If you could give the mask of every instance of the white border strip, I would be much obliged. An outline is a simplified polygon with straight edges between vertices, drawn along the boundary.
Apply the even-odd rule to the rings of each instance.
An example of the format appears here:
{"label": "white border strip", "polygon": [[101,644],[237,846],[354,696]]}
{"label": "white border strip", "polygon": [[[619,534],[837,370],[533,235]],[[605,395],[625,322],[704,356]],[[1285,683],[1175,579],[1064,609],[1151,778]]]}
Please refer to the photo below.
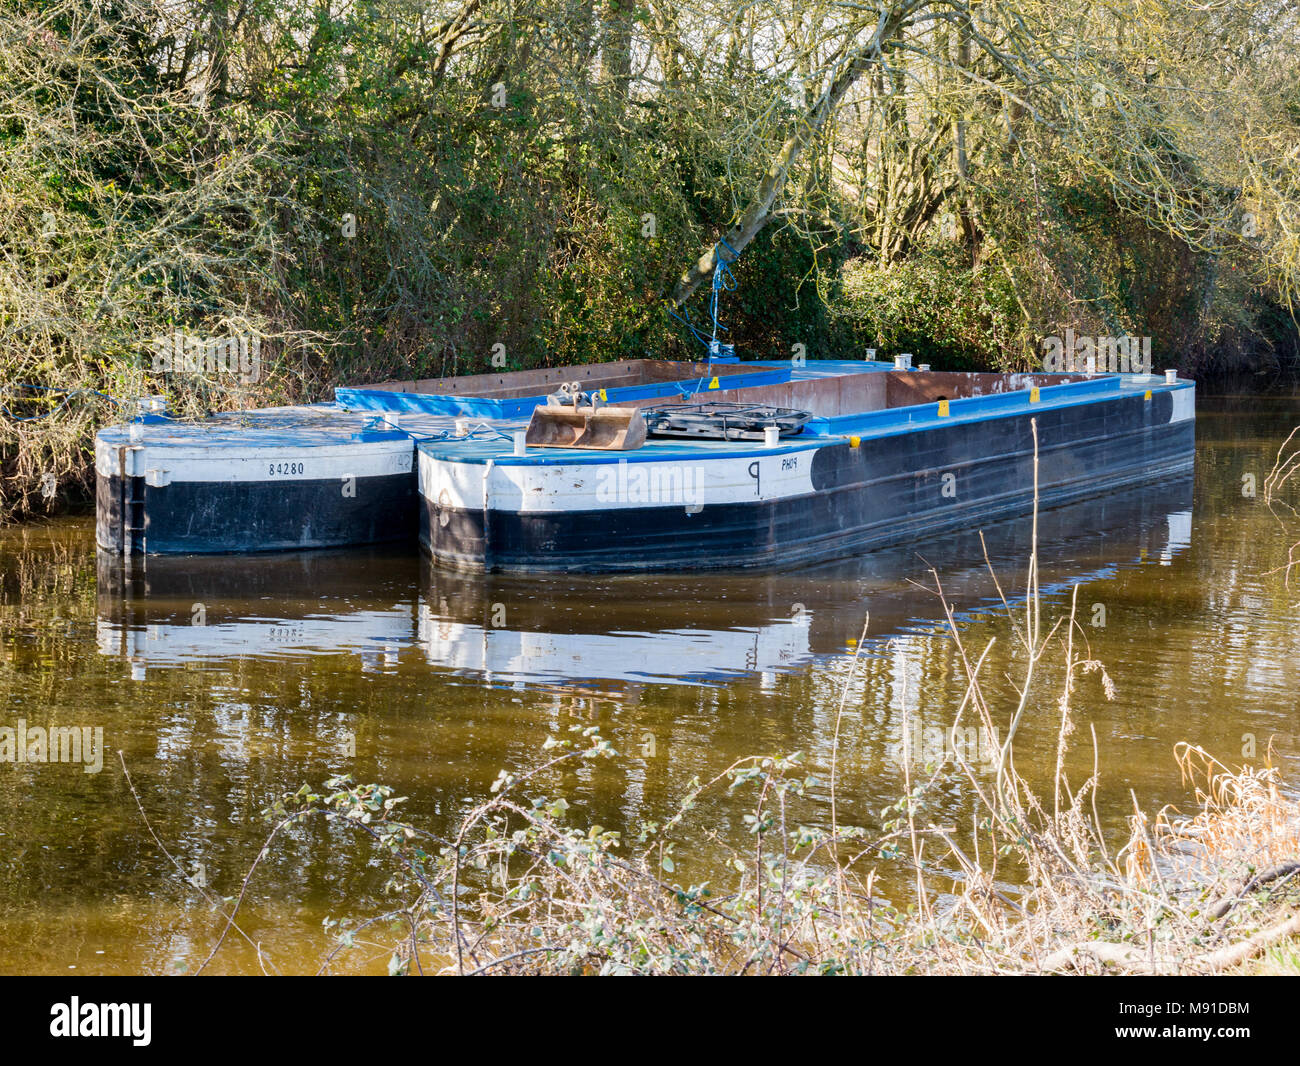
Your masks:
{"label": "white border strip", "polygon": [[[361,478],[409,474],[413,468],[414,442],[409,439],[361,443],[342,446],[281,446],[262,448],[214,449],[211,453],[196,450],[179,450],[174,447],[152,448],[147,444],[125,445],[127,476],[145,477],[151,485],[159,486],[174,483],[217,483],[338,480],[347,477]],[[118,447],[97,441],[95,461],[97,474],[111,477],[122,476]]]}
{"label": "white border strip", "polygon": [[490,508],[513,513],[549,513],[658,506],[697,509],[711,505],[760,502],[812,494],[811,466],[816,449],[760,455],[695,459],[685,457],[653,462],[617,460],[595,464],[522,464],[466,463],[419,454],[419,485],[424,498],[435,505],[462,510]]}

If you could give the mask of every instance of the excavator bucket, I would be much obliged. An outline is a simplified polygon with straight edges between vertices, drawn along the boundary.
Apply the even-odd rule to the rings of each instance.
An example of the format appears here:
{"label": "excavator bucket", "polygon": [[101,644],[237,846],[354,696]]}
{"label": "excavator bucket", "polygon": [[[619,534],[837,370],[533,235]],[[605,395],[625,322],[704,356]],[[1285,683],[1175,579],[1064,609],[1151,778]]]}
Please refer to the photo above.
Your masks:
{"label": "excavator bucket", "polygon": [[640,449],[647,437],[647,427],[640,410],[633,407],[606,407],[580,404],[566,405],[548,402],[535,408],[526,431],[525,442],[526,446],[618,451]]}

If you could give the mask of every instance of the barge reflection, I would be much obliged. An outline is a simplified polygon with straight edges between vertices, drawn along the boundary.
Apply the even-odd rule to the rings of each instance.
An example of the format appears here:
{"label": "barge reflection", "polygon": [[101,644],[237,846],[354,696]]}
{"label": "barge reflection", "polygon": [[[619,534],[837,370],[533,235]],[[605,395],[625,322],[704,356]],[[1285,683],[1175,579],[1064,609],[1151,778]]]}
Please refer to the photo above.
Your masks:
{"label": "barge reflection", "polygon": [[[447,573],[403,547],[225,557],[161,557],[127,560],[101,552],[98,557],[97,640],[100,653],[129,661],[137,678],[150,668],[224,662],[249,656],[290,658],[328,654],[357,655],[366,670],[399,669],[405,662],[507,686],[722,684],[748,675],[770,683],[777,675],[853,649],[870,610],[870,641],[933,627],[943,621],[931,567],[961,616],[1001,605],[989,564],[1008,595],[1023,587],[1031,524],[1024,518],[800,571],[777,574],[516,577]],[[1166,564],[1190,542],[1192,482],[1188,476],[1046,511],[1039,515],[1040,582],[1045,596],[1109,575],[1126,566]]]}

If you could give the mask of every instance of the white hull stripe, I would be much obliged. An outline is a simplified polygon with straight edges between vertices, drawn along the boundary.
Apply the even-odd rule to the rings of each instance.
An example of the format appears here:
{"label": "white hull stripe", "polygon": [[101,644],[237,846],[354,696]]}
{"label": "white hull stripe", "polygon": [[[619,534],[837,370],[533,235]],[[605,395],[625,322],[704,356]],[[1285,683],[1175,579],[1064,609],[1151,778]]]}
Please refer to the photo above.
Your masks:
{"label": "white hull stripe", "polygon": [[[161,486],[175,482],[200,483],[334,480],[350,477],[363,478],[409,473],[413,470],[413,443],[409,440],[357,443],[334,447],[287,446],[231,449],[214,455],[200,449],[154,448],[144,445],[125,446],[127,476],[144,477],[150,485]],[[102,476],[115,477],[122,476],[119,448],[96,442],[96,471]]]}
{"label": "white hull stripe", "polygon": [[1170,420],[1171,423],[1194,419],[1195,415],[1195,387],[1172,390],[1172,412]]}
{"label": "white hull stripe", "polygon": [[656,462],[611,462],[603,464],[503,465],[457,462],[420,454],[419,481],[421,494],[434,505],[459,509],[494,509],[525,513],[538,513],[659,506],[682,507],[768,501],[812,494],[811,468],[815,449],[792,453],[693,460],[686,458]]}

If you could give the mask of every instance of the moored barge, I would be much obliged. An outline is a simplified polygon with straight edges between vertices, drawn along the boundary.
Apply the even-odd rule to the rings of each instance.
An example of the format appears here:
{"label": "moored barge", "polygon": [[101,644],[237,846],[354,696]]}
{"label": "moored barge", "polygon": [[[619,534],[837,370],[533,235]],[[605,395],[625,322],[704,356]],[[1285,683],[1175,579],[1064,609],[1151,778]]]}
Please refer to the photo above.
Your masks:
{"label": "moored barge", "polygon": [[227,414],[192,423],[158,419],[107,428],[96,437],[97,539],[103,550],[127,555],[249,552],[334,547],[417,538],[437,564],[456,570],[519,573],[791,568],[1028,512],[1036,495],[1044,508],[1191,470],[1194,442],[1195,386],[1172,375],[947,373],[911,368],[904,358],[894,365],[872,361],[677,363],[648,360],[337,389],[334,403]]}
{"label": "moored barge", "polygon": [[[708,409],[698,412],[696,435],[689,418],[675,419],[671,404],[646,404],[645,420],[668,431],[627,452],[518,448],[500,440],[419,444],[420,541],[438,564],[455,569],[515,573],[746,569],[780,569],[814,563],[1028,512],[1036,500],[1044,508],[1191,470],[1194,450],[1195,385],[1174,376],[939,373],[906,369],[854,375],[852,364],[825,365],[820,376],[733,390],[727,400],[773,411],[761,433],[752,432],[762,419],[729,429],[727,408],[715,410],[713,433],[707,431]],[[807,415],[797,428],[777,425],[780,411]]]}
{"label": "moored barge", "polygon": [[123,555],[229,553],[339,547],[415,538],[417,526],[416,440],[505,440],[559,389],[589,393],[611,404],[723,394],[740,385],[757,386],[789,379],[790,367],[628,360],[615,363],[400,382],[336,389],[333,403],[225,413],[192,423],[155,415],[99,431],[95,446],[98,546]]}

